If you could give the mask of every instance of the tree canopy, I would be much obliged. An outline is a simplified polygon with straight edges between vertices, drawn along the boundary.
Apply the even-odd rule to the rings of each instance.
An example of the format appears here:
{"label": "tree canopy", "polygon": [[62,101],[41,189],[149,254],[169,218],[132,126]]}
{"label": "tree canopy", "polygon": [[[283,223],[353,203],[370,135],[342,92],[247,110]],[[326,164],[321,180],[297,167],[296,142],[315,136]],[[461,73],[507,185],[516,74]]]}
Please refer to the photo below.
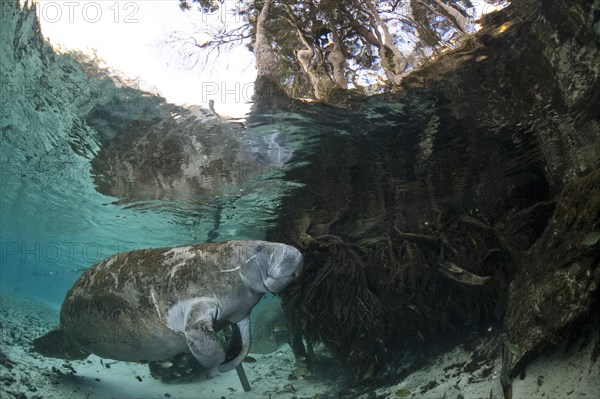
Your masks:
{"label": "tree canopy", "polygon": [[[232,29],[222,29],[211,35],[212,39],[194,45],[199,51],[210,52],[235,43],[247,43],[255,53],[259,75],[268,76],[279,83],[292,97],[325,100],[338,90],[355,89],[367,95],[395,88],[409,72],[445,52],[460,46],[475,28],[475,6],[470,0],[397,0],[387,1],[365,0],[309,0],[303,1],[281,0],[236,1],[236,12],[244,18],[244,23]],[[213,13],[225,6],[224,2],[205,0],[180,0],[180,7],[184,10],[198,9],[204,13]],[[485,0],[490,7],[503,3],[503,0]]]}

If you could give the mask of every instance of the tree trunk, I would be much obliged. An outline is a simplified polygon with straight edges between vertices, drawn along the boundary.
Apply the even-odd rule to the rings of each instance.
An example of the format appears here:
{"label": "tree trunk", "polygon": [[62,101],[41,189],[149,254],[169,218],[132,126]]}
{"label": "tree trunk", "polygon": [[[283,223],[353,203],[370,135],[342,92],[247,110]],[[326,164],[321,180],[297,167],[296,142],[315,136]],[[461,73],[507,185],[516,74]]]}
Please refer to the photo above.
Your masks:
{"label": "tree trunk", "polygon": [[436,4],[442,8],[445,12],[442,14],[446,14],[445,16],[453,20],[456,27],[464,33],[468,32],[466,27],[467,23],[467,18],[458,10],[450,5],[446,4],[440,0],[434,0]]}
{"label": "tree trunk", "polygon": [[335,25],[331,20],[329,26],[332,32],[333,42],[333,47],[330,53],[328,58],[332,65],[333,69],[333,79],[337,87],[343,89],[347,89],[347,82],[345,77],[345,73],[346,59],[343,52],[340,38]]}
{"label": "tree trunk", "polygon": [[266,24],[269,18],[270,9],[273,2],[273,0],[265,0],[262,8],[257,20],[255,45],[254,46],[254,50],[256,61],[257,72],[259,77],[276,77],[277,63],[277,59],[270,44],[266,28]]}
{"label": "tree trunk", "polygon": [[288,15],[288,19],[296,31],[298,37],[305,48],[297,50],[296,56],[301,67],[308,77],[312,85],[315,98],[319,100],[323,100],[326,99],[329,88],[334,84],[328,74],[323,73],[324,69],[319,70],[317,69],[322,63],[323,59],[322,54],[318,51],[314,47],[304,34],[297,21],[292,11],[285,5],[285,9]]}
{"label": "tree trunk", "polygon": [[[366,4],[372,17],[371,20],[376,22],[373,27],[380,42],[379,53],[383,66],[383,58],[386,58],[386,62],[390,66],[394,76],[392,83],[398,83],[399,75],[402,74],[407,63],[405,57],[395,45],[386,23],[382,19],[372,1],[367,0]],[[381,30],[381,34],[378,28],[378,26]],[[383,38],[381,35],[383,32]]]}
{"label": "tree trunk", "polygon": [[315,98],[321,100],[325,99],[327,90],[324,87],[329,80],[327,76],[324,76],[317,71],[313,61],[313,58],[317,53],[314,48],[304,35],[302,31],[296,27],[297,33],[305,48],[297,51],[297,57],[301,66],[309,78],[313,87]]}

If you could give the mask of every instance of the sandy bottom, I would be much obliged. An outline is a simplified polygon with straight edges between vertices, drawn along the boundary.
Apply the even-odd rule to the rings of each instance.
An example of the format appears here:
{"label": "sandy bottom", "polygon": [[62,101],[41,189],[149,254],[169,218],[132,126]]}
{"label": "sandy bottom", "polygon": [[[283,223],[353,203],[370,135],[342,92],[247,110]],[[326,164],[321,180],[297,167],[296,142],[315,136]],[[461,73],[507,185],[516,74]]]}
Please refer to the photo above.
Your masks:
{"label": "sandy bottom", "polygon": [[[493,398],[504,398],[500,382],[501,361],[497,354],[498,338],[482,339],[470,344],[460,346],[447,353],[434,357],[423,366],[396,383],[374,389],[374,393],[355,395],[359,399],[384,398],[446,398],[450,399]],[[534,399],[541,398],[556,399],[579,398],[600,399],[600,361],[598,357],[600,349],[600,335],[596,332],[571,342],[562,344],[545,352],[535,361],[528,366],[523,373],[512,382],[513,399]]]}
{"label": "sandy bottom", "polygon": [[[428,359],[418,368],[408,365],[398,366],[398,372],[384,380],[366,379],[358,382],[315,375],[310,378],[289,379],[296,372],[296,362],[290,347],[285,345],[269,355],[251,354],[256,363],[244,363],[244,368],[252,387],[251,392],[244,392],[235,371],[217,374],[212,378],[193,382],[165,384],[151,377],[147,366],[142,364],[107,361],[94,356],[82,361],[66,361],[46,358],[30,351],[30,341],[55,325],[58,318],[57,310],[38,302],[4,293],[0,298],[0,398],[36,399],[49,398],[182,398],[206,399],[239,398],[298,398],[390,398],[503,398],[499,381],[500,361],[496,354],[496,338],[481,339],[468,345],[462,345],[444,354]],[[552,399],[573,398],[600,399],[600,364],[598,357],[600,338],[597,331],[585,339],[561,345],[545,353],[528,367],[522,376],[513,382],[513,399],[548,398]]]}

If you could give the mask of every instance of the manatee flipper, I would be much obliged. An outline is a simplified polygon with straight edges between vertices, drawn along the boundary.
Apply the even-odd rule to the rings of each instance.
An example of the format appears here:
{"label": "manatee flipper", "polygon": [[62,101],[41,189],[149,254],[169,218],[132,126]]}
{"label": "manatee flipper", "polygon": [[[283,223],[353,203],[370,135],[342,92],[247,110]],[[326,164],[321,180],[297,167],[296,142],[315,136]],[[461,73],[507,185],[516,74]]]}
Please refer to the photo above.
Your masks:
{"label": "manatee flipper", "polygon": [[226,357],[225,352],[217,336],[213,326],[217,310],[215,304],[216,300],[206,299],[202,299],[193,304],[187,315],[185,323],[184,331],[189,349],[199,363],[208,368],[212,368],[217,366],[224,362]]}
{"label": "manatee flipper", "polygon": [[[233,326],[233,336],[231,340],[233,342],[229,345],[236,345],[241,346],[239,353],[233,359],[229,360],[225,363],[221,364],[218,368],[220,372],[228,371],[238,366],[248,354],[250,347],[250,322],[249,315]],[[240,342],[236,342],[234,341],[242,341]]]}

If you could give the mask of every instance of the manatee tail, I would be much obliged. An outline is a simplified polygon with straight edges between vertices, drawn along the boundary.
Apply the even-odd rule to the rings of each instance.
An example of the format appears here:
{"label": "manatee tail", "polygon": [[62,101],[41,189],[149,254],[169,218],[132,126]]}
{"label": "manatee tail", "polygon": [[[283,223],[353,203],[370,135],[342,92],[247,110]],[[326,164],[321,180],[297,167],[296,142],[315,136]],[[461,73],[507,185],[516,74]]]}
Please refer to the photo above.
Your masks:
{"label": "manatee tail", "polygon": [[58,326],[44,335],[32,341],[35,351],[43,355],[43,356],[71,360],[81,360],[87,358],[90,354],[90,353],[80,348],[67,337],[66,331]]}

